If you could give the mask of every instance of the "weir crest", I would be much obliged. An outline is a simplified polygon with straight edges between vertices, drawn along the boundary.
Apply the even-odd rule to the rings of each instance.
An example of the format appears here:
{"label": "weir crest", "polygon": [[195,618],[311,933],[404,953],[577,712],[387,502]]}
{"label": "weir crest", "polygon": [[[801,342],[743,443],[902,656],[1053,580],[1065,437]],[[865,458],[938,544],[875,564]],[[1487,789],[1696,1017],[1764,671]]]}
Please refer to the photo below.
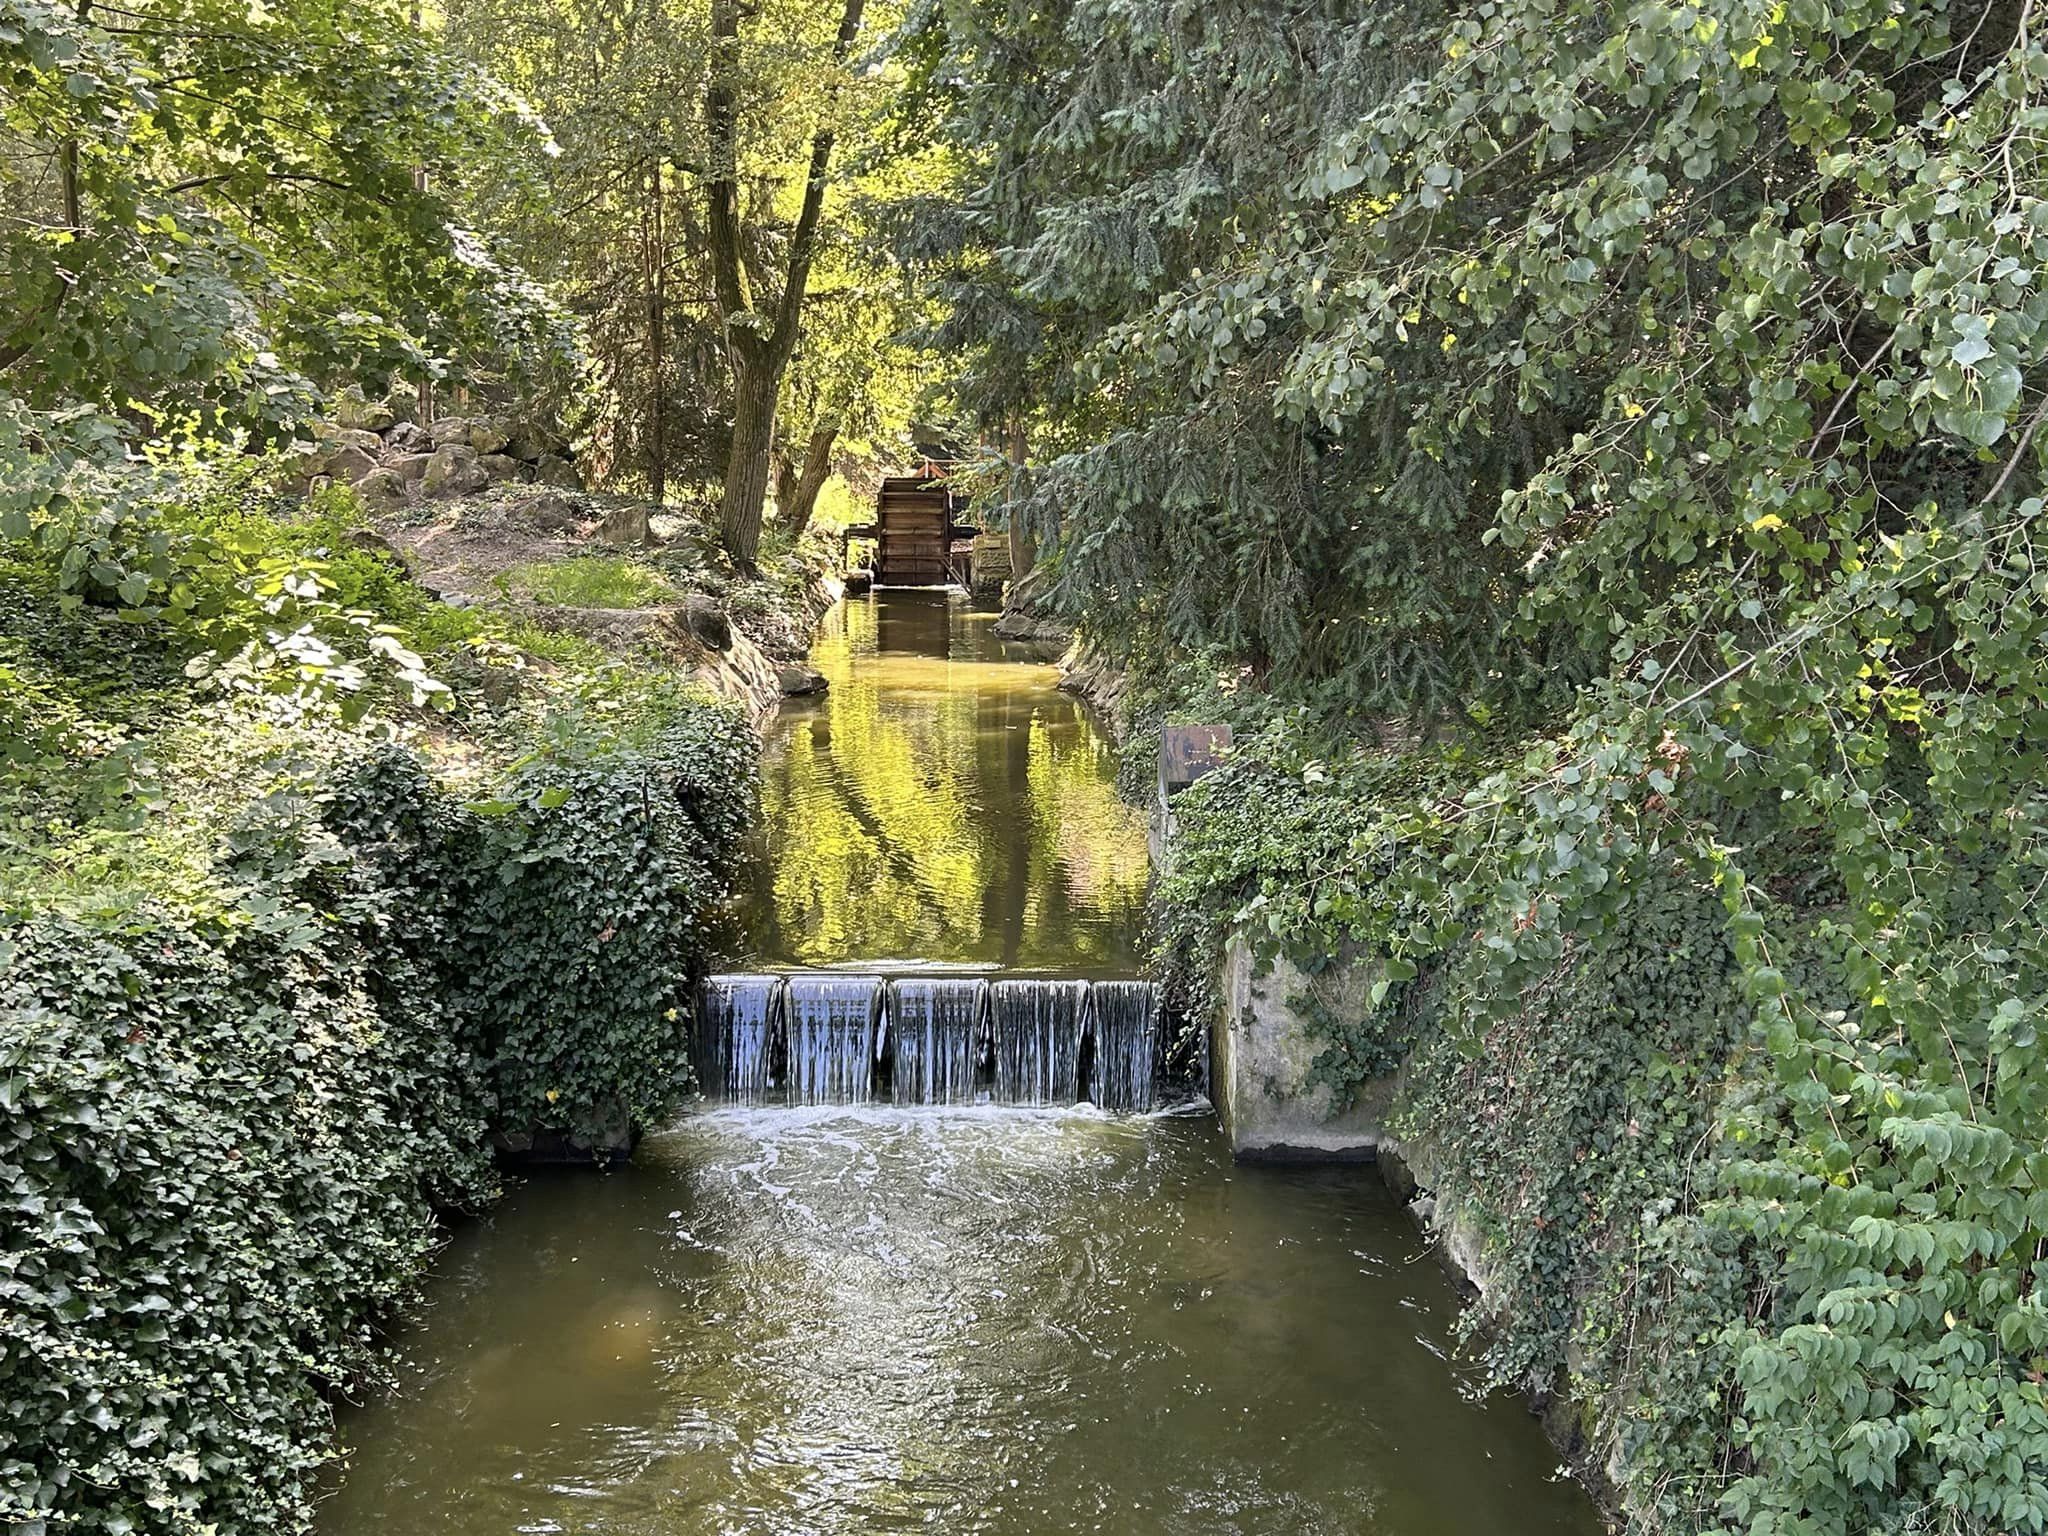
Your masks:
{"label": "weir crest", "polygon": [[749,1105],[863,1104],[1061,1106],[1087,1102],[1108,1110],[1145,1111],[1155,1102],[1160,1017],[1157,985],[1150,982],[961,977],[891,977],[814,973],[715,975],[702,983],[692,1043],[698,1077],[708,1097]]}

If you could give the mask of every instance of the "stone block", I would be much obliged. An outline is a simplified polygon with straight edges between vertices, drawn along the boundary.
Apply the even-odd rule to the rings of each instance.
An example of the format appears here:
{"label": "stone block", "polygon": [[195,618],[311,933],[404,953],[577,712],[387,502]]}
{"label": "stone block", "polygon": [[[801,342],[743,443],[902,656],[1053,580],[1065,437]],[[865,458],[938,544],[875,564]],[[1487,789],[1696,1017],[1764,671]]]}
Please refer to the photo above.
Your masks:
{"label": "stone block", "polygon": [[389,468],[380,468],[365,476],[356,486],[358,496],[371,511],[390,512],[406,504],[408,497],[408,481]]}
{"label": "stone block", "polygon": [[479,454],[478,464],[492,484],[520,483],[530,479],[532,473],[528,466],[507,454],[490,452]]}
{"label": "stone block", "polygon": [[1212,1031],[1209,1091],[1235,1156],[1247,1159],[1322,1161],[1370,1161],[1391,1138],[1383,1122],[1394,1092],[1392,1077],[1372,1085],[1353,1106],[1335,1113],[1330,1087],[1308,1080],[1319,1045],[1294,1001],[1313,989],[1324,1006],[1338,1012],[1365,1011],[1378,968],[1366,963],[1343,964],[1312,978],[1281,958],[1260,975],[1248,944],[1235,939],[1227,947],[1221,979],[1224,1017]]}
{"label": "stone block", "polygon": [[488,477],[478,462],[475,450],[463,445],[451,443],[438,447],[431,456],[422,476],[423,487],[428,495],[453,495],[482,489],[487,483]]}
{"label": "stone block", "polygon": [[574,464],[559,455],[543,454],[534,462],[534,478],[537,483],[557,488],[574,490],[582,488],[581,477]]}

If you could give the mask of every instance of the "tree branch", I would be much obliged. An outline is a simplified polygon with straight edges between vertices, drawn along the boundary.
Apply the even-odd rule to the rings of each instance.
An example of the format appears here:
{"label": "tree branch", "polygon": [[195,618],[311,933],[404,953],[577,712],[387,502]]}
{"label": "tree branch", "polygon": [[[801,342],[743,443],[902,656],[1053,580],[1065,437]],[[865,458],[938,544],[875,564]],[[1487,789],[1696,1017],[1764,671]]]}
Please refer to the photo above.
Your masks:
{"label": "tree branch", "polygon": [[[814,137],[803,202],[793,239],[788,271],[771,340],[771,348],[782,357],[794,346],[810,271],[816,252],[829,164],[836,137],[829,114],[834,103],[828,99],[826,119]],[[833,51],[834,68],[845,65],[860,27],[866,0],[846,0]]]}

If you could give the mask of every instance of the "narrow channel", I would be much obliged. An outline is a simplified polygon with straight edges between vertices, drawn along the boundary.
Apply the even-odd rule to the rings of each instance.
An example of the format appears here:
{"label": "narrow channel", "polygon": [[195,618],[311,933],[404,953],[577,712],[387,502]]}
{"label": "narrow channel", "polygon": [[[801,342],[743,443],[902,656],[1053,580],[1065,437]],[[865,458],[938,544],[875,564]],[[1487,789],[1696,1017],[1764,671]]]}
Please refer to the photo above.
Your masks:
{"label": "narrow channel", "polygon": [[[623,1172],[536,1177],[450,1245],[419,1320],[399,1343],[400,1390],[343,1418],[350,1459],[321,1515],[323,1535],[605,1533],[609,1536],[874,1536],[885,1532],[1455,1536],[1593,1532],[1600,1523],[1521,1403],[1480,1393],[1454,1360],[1455,1296],[1413,1225],[1369,1169],[1236,1166],[1201,1107],[1138,1116],[1069,1109],[703,1106],[647,1140]],[[1144,827],[1113,795],[1113,754],[1043,660],[1005,647],[956,596],[890,592],[843,606],[820,637],[815,660],[833,682],[826,700],[789,712],[768,747],[764,866],[753,897],[760,962],[865,965],[888,959],[1105,976],[1137,968]]]}

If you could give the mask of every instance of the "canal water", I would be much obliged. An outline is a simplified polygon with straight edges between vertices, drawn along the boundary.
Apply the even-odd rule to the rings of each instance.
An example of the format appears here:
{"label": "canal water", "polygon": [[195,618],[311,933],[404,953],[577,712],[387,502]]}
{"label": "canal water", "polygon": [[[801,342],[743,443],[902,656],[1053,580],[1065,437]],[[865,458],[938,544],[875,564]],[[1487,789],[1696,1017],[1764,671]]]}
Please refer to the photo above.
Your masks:
{"label": "canal water", "polygon": [[1057,690],[1058,672],[1041,647],[996,638],[994,613],[973,611],[957,593],[905,589],[850,599],[827,616],[811,658],[831,686],[820,698],[789,701],[771,727],[763,757],[763,839],[749,908],[757,961],[808,966],[946,962],[1052,974],[1128,977],[1139,970],[1147,855],[1143,815],[1115,795],[1115,755],[1076,699]]}
{"label": "canal water", "polygon": [[[646,1140],[627,1169],[529,1179],[492,1215],[456,1231],[420,1317],[398,1340],[400,1390],[341,1416],[347,1455],[320,1515],[321,1535],[869,1536],[910,1531],[1025,1536],[1072,1531],[1128,1536],[1591,1536],[1599,1523],[1520,1403],[1479,1393],[1450,1348],[1456,1304],[1446,1275],[1370,1169],[1235,1167],[1207,1112],[1110,1115],[1082,1108],[702,1106]],[[1003,649],[981,617],[929,594],[890,594],[848,607],[817,648],[834,695],[784,719],[770,753],[764,959],[824,963],[896,959],[1101,975],[1135,967],[1143,832],[1109,797],[1110,755],[1042,662]],[[832,847],[792,860],[789,841],[812,832]],[[896,764],[886,772],[863,763],[863,741]]]}

